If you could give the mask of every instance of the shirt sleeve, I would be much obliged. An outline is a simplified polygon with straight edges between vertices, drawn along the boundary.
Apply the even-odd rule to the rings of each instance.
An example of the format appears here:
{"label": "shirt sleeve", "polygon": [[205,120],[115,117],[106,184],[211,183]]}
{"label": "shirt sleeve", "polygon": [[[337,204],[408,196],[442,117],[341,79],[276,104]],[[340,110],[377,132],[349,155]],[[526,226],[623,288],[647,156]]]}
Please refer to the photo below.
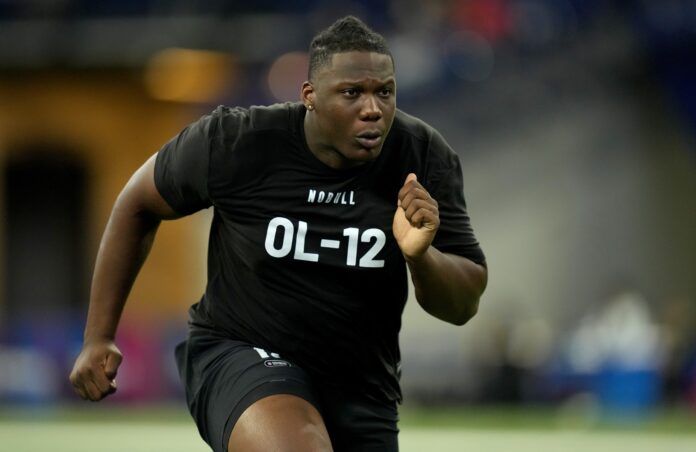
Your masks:
{"label": "shirt sleeve", "polygon": [[[447,159],[442,165],[433,165],[428,178],[429,191],[432,197],[438,202],[440,225],[432,246],[443,252],[459,255],[467,258],[481,265],[486,265],[485,256],[475,236],[467,210],[463,187],[462,167],[458,156],[438,133],[435,131],[430,146],[445,147]],[[442,151],[434,154],[443,155]]]}
{"label": "shirt sleeve", "polygon": [[213,205],[208,190],[209,163],[212,136],[215,132],[215,126],[214,115],[207,115],[188,126],[163,146],[157,154],[154,174],[156,187],[164,199],[174,210],[183,215],[188,215]]}

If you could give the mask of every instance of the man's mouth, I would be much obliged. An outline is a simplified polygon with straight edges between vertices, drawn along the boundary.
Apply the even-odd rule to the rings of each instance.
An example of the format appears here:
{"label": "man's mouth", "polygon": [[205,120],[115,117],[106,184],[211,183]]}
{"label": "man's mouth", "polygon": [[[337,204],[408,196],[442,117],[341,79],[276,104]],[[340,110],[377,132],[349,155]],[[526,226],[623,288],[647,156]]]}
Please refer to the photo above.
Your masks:
{"label": "man's mouth", "polygon": [[379,131],[365,131],[357,135],[356,139],[360,145],[364,148],[371,149],[377,147],[381,143],[382,139],[382,133]]}

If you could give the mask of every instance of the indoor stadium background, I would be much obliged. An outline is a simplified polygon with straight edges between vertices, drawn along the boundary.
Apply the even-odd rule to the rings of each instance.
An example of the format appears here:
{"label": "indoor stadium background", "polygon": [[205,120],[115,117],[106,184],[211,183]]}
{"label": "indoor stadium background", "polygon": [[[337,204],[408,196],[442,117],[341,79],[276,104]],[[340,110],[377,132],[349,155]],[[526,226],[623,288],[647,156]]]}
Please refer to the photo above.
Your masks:
{"label": "indoor stadium background", "polygon": [[126,357],[118,375],[119,393],[98,404],[83,402],[72,393],[67,377],[81,344],[91,268],[111,206],[131,172],[183,127],[221,103],[244,106],[297,99],[307,66],[306,48],[313,34],[346,13],[356,14],[387,37],[396,61],[399,107],[433,124],[461,156],[469,213],[490,265],[490,281],[477,316],[463,327],[452,327],[427,316],[411,298],[406,309],[402,336],[404,401],[400,438],[403,451],[696,451],[696,0],[505,0],[357,1],[279,0],[198,2],[191,0],[0,0],[0,451],[206,451],[185,409],[173,358],[173,346],[185,336],[186,308],[203,293],[209,211],[163,225],[129,300],[116,342]]}

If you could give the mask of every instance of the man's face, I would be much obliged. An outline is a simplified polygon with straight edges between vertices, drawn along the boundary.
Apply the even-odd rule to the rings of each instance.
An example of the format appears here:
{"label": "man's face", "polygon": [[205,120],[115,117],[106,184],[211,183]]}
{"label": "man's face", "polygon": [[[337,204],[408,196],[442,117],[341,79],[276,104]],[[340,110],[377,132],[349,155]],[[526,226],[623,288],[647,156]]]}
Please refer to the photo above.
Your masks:
{"label": "man's face", "polygon": [[327,151],[335,155],[341,162],[340,166],[347,167],[354,166],[377,158],[380,152],[393,121],[396,107],[396,88],[393,63],[388,55],[371,52],[354,52],[333,54],[330,64],[318,70],[311,83],[305,83],[303,90],[304,102],[313,105],[314,110],[306,114],[313,115],[315,137],[308,137],[308,142],[317,145],[321,153]]}

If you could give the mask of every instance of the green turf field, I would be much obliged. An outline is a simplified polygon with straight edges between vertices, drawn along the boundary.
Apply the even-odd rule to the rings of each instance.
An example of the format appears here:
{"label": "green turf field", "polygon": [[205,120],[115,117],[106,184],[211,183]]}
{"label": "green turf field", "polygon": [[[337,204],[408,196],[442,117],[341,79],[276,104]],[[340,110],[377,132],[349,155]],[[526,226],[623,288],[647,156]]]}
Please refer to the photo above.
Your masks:
{"label": "green turf field", "polygon": [[[487,409],[405,409],[402,416],[400,442],[402,452],[443,452],[490,451],[541,452],[545,451],[580,452],[696,452],[696,416],[683,411],[662,413],[638,425],[591,425],[585,422],[562,420],[551,410]],[[193,424],[179,408],[137,409],[115,408],[107,411],[103,406],[86,405],[80,408],[62,409],[53,411],[0,408],[0,452],[35,452],[47,450],[58,452],[149,452],[154,451],[185,452],[204,452],[209,450],[199,438]]]}

